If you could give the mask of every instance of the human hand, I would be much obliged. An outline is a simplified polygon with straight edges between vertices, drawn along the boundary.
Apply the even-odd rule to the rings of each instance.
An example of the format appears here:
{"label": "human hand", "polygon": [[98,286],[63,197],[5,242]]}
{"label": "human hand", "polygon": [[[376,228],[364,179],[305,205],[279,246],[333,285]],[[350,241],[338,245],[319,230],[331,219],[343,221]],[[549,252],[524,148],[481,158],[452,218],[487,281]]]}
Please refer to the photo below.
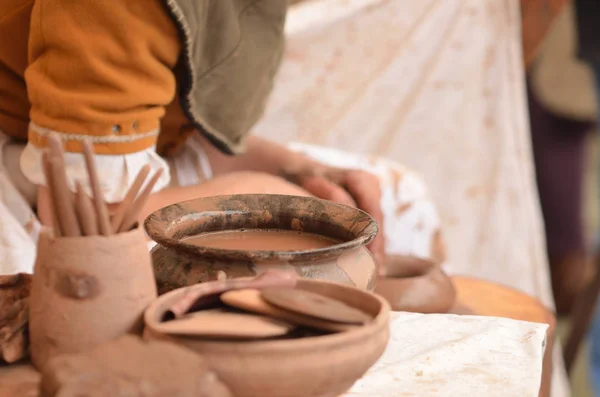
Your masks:
{"label": "human hand", "polygon": [[384,220],[380,203],[381,197],[381,191],[378,178],[374,175],[365,171],[324,167],[316,168],[310,172],[295,176],[296,183],[317,197],[358,208],[368,213],[379,223],[379,233],[368,247],[377,261],[379,273],[383,275],[384,269],[385,255]]}

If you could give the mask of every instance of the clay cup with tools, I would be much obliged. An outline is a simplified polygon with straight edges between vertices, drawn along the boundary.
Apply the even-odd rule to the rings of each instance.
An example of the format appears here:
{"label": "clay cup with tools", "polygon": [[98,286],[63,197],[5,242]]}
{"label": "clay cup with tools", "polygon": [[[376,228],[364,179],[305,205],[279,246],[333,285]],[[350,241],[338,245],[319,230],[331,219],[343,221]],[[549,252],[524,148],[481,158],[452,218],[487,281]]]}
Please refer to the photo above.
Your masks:
{"label": "clay cup with tools", "polygon": [[76,353],[117,338],[125,333],[141,333],[143,309],[157,296],[154,276],[144,231],[136,226],[137,212],[143,205],[160,174],[156,173],[147,183],[148,167],[142,169],[126,197],[111,218],[108,214],[96,168],[92,145],[84,141],[82,145],[91,191],[91,197],[83,190],[81,180],[70,186],[65,167],[62,141],[55,134],[48,138],[48,149],[43,155],[43,165],[51,202],[53,225],[40,234],[37,259],[35,264],[30,301],[30,333],[31,353],[33,364],[42,369],[50,358],[63,353]]}

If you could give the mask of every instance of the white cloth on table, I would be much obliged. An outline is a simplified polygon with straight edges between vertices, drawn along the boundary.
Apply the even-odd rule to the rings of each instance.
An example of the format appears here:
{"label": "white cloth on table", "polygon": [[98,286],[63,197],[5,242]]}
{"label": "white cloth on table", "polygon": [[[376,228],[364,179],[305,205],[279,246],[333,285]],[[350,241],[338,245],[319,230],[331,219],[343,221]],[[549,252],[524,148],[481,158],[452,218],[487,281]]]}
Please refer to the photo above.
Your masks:
{"label": "white cloth on table", "polygon": [[455,397],[474,396],[497,397],[537,397],[541,382],[542,364],[545,347],[547,325],[492,317],[402,313],[396,312],[391,315],[391,338],[384,355],[343,397],[395,397],[399,396],[430,397]]}

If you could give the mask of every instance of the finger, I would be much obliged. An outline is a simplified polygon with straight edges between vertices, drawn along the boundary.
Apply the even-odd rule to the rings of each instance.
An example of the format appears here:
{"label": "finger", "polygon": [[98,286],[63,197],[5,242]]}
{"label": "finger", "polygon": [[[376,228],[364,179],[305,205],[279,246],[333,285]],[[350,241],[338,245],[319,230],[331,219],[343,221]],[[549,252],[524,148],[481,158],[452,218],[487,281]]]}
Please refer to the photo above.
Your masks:
{"label": "finger", "polygon": [[336,202],[354,207],[357,207],[357,204],[348,192],[340,186],[321,176],[312,176],[304,178],[301,182],[301,186],[314,195],[320,198]]}
{"label": "finger", "polygon": [[353,171],[347,173],[343,181],[346,188],[354,198],[359,208],[370,214],[377,222],[379,226],[379,233],[371,243],[369,247],[379,265],[380,273],[382,273],[384,264],[385,254],[384,217],[381,207],[381,191],[379,181],[377,177],[371,174],[360,171]]}
{"label": "finger", "polygon": [[[354,172],[349,172],[345,178],[344,183],[347,189],[354,198],[359,207],[368,213],[380,223],[383,223],[383,212],[381,208],[381,192],[378,179],[373,175],[358,171]],[[383,228],[381,224],[379,228]]]}

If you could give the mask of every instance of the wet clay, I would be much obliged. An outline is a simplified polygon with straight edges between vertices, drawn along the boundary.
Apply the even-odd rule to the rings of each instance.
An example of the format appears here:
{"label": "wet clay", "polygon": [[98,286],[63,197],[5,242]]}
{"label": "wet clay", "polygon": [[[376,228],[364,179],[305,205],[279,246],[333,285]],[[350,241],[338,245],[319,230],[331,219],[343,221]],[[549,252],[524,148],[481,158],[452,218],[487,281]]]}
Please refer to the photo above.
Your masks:
{"label": "wet clay", "polygon": [[59,356],[51,360],[42,374],[41,394],[46,397],[77,397],[81,396],[92,397],[120,397],[135,396],[156,397],[231,397],[229,390],[209,368],[207,361],[189,350],[171,343],[158,341],[147,342],[133,336],[125,336],[115,341],[104,344],[83,353]]}
{"label": "wet clay", "polygon": [[456,297],[456,292],[449,277],[439,268],[435,268],[421,276],[402,278],[390,278],[384,277],[377,280],[375,292],[383,296],[390,304],[393,311],[402,311],[424,313],[447,313],[454,304]]}
{"label": "wet clay", "polygon": [[314,249],[325,248],[339,243],[340,242],[321,235],[290,230],[281,230],[271,229],[272,230],[251,229],[247,230],[243,229],[208,233],[201,234],[196,236],[188,237],[183,240],[187,243],[208,248],[226,249],[230,249],[252,251],[300,251]]}
{"label": "wet clay", "polygon": [[56,277],[54,285],[55,290],[57,293],[66,297],[80,300],[93,299],[100,294],[100,281],[95,277],[84,273],[76,274],[66,271],[62,271],[58,270],[56,273]]}
{"label": "wet clay", "polygon": [[22,273],[19,274],[0,276],[0,360],[10,363],[14,362],[26,356],[28,352],[28,340],[27,335],[29,311],[28,301],[31,285],[31,275]]}

